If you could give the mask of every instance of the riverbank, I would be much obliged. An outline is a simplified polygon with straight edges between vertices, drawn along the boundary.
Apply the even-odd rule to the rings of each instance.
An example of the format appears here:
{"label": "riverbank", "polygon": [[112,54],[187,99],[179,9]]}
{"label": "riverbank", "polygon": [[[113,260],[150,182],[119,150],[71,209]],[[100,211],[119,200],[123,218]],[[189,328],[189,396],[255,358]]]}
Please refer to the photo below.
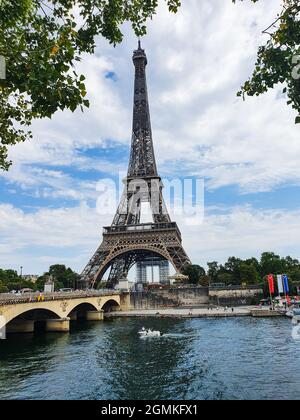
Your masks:
{"label": "riverbank", "polygon": [[141,317],[152,317],[161,318],[165,317],[186,318],[213,318],[236,317],[258,317],[262,318],[284,316],[282,313],[272,311],[268,308],[259,308],[256,306],[247,306],[247,307],[223,308],[215,308],[217,307],[209,308],[170,308],[148,309],[139,310],[121,311],[106,313],[105,317],[109,318],[130,317],[136,318]]}

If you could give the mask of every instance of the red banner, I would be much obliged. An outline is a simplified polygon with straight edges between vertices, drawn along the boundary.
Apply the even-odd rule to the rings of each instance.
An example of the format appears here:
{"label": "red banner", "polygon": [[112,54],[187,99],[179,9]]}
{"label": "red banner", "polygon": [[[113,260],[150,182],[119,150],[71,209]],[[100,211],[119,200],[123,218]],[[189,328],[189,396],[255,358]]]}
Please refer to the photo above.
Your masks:
{"label": "red banner", "polygon": [[274,294],[275,292],[275,286],[274,277],[273,275],[269,275],[268,277],[268,281],[269,285],[270,294]]}

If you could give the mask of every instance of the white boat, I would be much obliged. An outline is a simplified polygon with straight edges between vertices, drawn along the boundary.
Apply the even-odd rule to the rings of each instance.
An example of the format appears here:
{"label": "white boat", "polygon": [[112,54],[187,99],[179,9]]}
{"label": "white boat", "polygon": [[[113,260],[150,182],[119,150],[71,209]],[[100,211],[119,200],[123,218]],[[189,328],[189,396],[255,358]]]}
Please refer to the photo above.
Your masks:
{"label": "white boat", "polygon": [[149,328],[150,329],[146,329],[143,327],[139,332],[140,337],[144,338],[149,337],[160,337],[161,335],[160,331],[155,331]]}
{"label": "white boat", "polygon": [[294,317],[295,316],[296,316],[300,317],[300,308],[297,308],[293,310]]}
{"label": "white boat", "polygon": [[290,318],[292,319],[293,325],[298,325],[299,322],[300,324],[300,308],[298,307],[293,307],[286,311],[285,315]]}
{"label": "white boat", "polygon": [[288,310],[286,313],[286,315],[287,317],[292,319],[294,316],[294,311],[292,310]]}
{"label": "white boat", "polygon": [[290,318],[299,317],[300,317],[300,308],[295,306],[293,307],[292,307],[287,310],[286,309],[285,315]]}
{"label": "white boat", "polygon": [[293,313],[293,317],[292,321],[294,325],[298,325],[299,322],[300,324],[300,308],[294,308]]}

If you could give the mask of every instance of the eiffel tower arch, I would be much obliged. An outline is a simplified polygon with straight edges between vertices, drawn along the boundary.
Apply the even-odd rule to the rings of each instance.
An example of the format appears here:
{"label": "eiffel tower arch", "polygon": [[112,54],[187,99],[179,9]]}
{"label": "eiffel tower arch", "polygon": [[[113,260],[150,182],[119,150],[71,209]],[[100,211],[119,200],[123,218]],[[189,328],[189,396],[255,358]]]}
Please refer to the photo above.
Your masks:
{"label": "eiffel tower arch", "polygon": [[[124,190],[115,216],[112,225],[103,229],[103,241],[81,274],[82,283],[85,287],[92,288],[101,280],[106,272],[110,269],[108,280],[112,287],[122,278],[126,277],[132,266],[151,258],[157,258],[171,263],[176,271],[181,273],[186,265],[191,262],[183,248],[181,234],[177,224],[171,221],[163,197],[163,186],[161,178],[158,174],[155,158],[151,126],[146,76],[147,57],[139,42],[138,49],[134,51],[133,58],[135,69],[133,120],[131,150],[127,176],[124,180]],[[149,223],[141,223],[141,208],[143,202],[149,202],[153,221]]]}

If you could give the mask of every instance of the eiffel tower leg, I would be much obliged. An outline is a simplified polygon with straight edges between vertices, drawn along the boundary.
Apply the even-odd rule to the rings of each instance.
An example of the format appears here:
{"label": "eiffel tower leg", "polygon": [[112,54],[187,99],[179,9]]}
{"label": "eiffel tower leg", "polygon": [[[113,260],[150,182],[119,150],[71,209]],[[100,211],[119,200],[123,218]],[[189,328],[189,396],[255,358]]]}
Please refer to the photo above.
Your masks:
{"label": "eiffel tower leg", "polygon": [[[153,202],[152,200],[152,205],[154,205],[153,214],[154,223],[170,223],[171,221],[170,216],[169,216],[165,202],[163,198],[161,187],[160,188],[159,192],[155,193],[156,194],[155,199],[152,198]],[[152,191],[152,196],[154,198],[153,193]]]}
{"label": "eiffel tower leg", "polygon": [[130,254],[118,259],[117,259],[112,263],[108,281],[109,286],[112,287],[116,285],[120,279],[125,278],[127,278],[128,274],[128,273],[131,268],[135,263],[136,260],[135,255]]}
{"label": "eiffel tower leg", "polygon": [[176,267],[177,271],[180,273],[182,273],[184,269],[187,265],[191,264],[191,262],[186,253],[181,245],[176,246],[168,247],[168,252],[170,256],[170,260],[172,261],[174,267]]}
{"label": "eiffel tower leg", "polygon": [[108,256],[110,251],[102,249],[102,243],[101,245],[97,250],[83,271],[81,275],[81,279],[80,284],[81,284],[81,288],[86,289],[92,287],[93,289],[94,285],[94,279],[97,273],[101,267],[103,263]]}
{"label": "eiffel tower leg", "polygon": [[126,189],[125,189],[122,195],[121,200],[119,205],[115,216],[113,221],[113,225],[117,226],[121,225],[125,225],[126,223],[128,211],[128,200],[127,193]]}

